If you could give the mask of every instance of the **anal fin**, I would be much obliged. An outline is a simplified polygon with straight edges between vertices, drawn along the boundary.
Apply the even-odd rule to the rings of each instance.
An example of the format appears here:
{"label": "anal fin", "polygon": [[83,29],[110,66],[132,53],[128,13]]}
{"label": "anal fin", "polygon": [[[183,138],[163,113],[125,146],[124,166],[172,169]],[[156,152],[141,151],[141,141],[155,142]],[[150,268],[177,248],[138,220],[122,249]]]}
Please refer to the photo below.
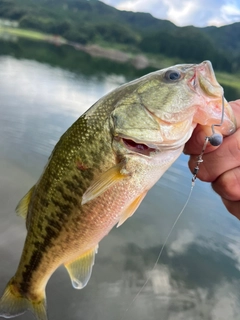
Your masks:
{"label": "anal fin", "polygon": [[146,196],[147,192],[148,191],[146,191],[141,194],[126,208],[125,209],[122,214],[117,225],[117,227],[121,226],[128,218],[132,216],[137,209],[144,198]]}
{"label": "anal fin", "polygon": [[87,252],[76,259],[68,263],[64,264],[68,272],[72,282],[73,287],[76,289],[80,289],[84,288],[87,284],[91,276],[92,270],[92,268],[94,264],[95,259],[95,255],[97,252],[98,246],[96,246],[96,247],[92,249],[87,251]]}

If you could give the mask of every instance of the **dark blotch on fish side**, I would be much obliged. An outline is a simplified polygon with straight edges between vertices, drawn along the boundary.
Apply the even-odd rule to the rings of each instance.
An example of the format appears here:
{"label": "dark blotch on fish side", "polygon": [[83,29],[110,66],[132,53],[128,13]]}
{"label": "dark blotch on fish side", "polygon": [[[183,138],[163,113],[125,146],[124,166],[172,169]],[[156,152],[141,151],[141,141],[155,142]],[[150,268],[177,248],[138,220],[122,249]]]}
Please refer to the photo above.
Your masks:
{"label": "dark blotch on fish side", "polygon": [[77,199],[69,194],[67,194],[62,186],[59,186],[55,189],[58,191],[59,191],[63,199],[68,203],[72,204],[73,206],[77,206],[78,203]]}
{"label": "dark blotch on fish side", "polygon": [[48,222],[50,228],[54,227],[53,228],[58,230],[59,232],[62,228],[62,223],[60,223],[55,219],[47,217],[46,218],[46,219]]}
{"label": "dark blotch on fish side", "polygon": [[49,204],[49,203],[47,199],[43,197],[40,198],[40,203],[43,207],[47,208]]}
{"label": "dark blotch on fish side", "polygon": [[63,181],[64,184],[69,191],[73,193],[79,193],[79,189],[78,191],[76,184],[69,180],[67,180]]}
{"label": "dark blotch on fish side", "polygon": [[29,264],[25,265],[25,271],[22,272],[22,277],[23,281],[20,284],[20,291],[24,297],[26,292],[27,294],[29,288],[31,284],[31,278],[32,270],[36,269],[40,263],[42,259],[44,251],[40,251],[40,247],[41,243],[39,242],[35,242],[35,247],[36,249],[32,252],[31,259],[30,258]]}

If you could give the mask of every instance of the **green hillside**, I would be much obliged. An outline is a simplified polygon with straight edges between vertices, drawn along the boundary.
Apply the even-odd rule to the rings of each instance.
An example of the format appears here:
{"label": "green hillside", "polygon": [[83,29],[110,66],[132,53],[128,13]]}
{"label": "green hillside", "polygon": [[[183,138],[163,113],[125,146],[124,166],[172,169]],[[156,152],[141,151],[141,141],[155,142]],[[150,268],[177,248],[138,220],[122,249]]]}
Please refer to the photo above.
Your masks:
{"label": "green hillside", "polygon": [[97,0],[0,0],[0,18],[13,20],[18,22],[20,28],[39,31],[43,33],[59,35],[68,40],[82,44],[98,44],[105,47],[116,48],[133,53],[143,53],[149,55],[172,58],[177,61],[196,62],[206,59],[211,60],[215,69],[228,72],[238,72],[240,68],[240,23],[237,23],[219,28],[215,27],[202,28],[198,28],[191,26],[181,28],[176,26],[169,21],[157,19],[146,13],[136,13],[124,11],[120,11]]}

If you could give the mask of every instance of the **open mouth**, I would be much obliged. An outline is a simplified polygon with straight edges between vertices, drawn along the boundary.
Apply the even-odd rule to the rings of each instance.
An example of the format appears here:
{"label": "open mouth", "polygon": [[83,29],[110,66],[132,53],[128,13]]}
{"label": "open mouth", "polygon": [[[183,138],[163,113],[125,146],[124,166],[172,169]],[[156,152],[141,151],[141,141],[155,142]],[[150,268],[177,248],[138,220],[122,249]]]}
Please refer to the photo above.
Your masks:
{"label": "open mouth", "polygon": [[151,152],[156,152],[157,149],[148,146],[148,145],[140,143],[136,143],[136,142],[130,139],[122,138],[122,140],[127,149],[133,152],[149,156]]}

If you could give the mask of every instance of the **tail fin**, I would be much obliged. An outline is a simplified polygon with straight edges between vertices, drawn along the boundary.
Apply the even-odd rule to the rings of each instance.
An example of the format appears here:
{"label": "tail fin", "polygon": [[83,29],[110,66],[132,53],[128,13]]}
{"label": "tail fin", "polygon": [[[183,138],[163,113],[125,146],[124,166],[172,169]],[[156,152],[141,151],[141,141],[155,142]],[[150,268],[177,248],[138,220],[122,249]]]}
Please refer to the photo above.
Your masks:
{"label": "tail fin", "polygon": [[29,310],[34,314],[37,320],[48,320],[47,316],[45,299],[44,297],[41,301],[35,302],[37,301],[32,301],[22,296],[15,290],[14,286],[11,282],[11,280],[10,280],[0,300],[0,317],[9,318],[13,318],[22,314]]}

